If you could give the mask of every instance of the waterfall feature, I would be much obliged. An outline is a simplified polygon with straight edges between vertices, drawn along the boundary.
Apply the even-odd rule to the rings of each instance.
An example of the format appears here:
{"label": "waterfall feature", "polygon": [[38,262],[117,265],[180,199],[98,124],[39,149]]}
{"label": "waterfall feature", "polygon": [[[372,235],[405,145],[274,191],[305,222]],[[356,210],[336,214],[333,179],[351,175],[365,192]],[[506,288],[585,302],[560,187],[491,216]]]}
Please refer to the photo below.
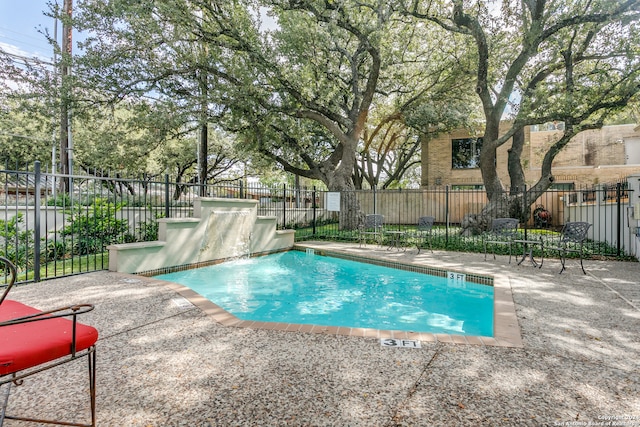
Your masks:
{"label": "waterfall feature", "polygon": [[130,273],[146,272],[175,267],[226,260],[232,258],[250,257],[257,254],[290,249],[294,246],[295,230],[278,230],[276,216],[258,216],[259,200],[247,199],[215,198],[202,197],[194,200],[193,217],[159,218],[158,241],[127,243],[109,245],[109,270]]}
{"label": "waterfall feature", "polygon": [[212,210],[210,213],[200,249],[199,258],[203,260],[229,258],[236,258],[246,256],[251,253],[251,231],[255,222],[255,216],[248,211],[244,210]]}
{"label": "waterfall feature", "polygon": [[248,245],[248,249],[246,255],[249,259],[250,258],[252,254],[251,252],[251,248],[253,237],[253,232],[250,232],[249,234]]}

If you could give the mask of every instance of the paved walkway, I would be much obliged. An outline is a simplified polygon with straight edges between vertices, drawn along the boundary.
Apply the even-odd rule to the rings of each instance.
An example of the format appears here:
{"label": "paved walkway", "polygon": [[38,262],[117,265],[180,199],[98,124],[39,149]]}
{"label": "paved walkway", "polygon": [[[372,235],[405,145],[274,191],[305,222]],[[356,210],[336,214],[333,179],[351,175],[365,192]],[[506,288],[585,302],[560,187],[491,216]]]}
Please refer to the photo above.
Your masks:
{"label": "paved walkway", "polygon": [[[199,309],[184,302],[176,292],[159,280],[108,272],[98,272],[21,286],[12,291],[11,298],[45,309],[76,302],[92,302],[97,307],[82,320],[97,327],[102,335],[98,343],[98,426],[508,426],[609,425],[640,426],[640,264],[605,261],[586,261],[587,275],[583,275],[577,261],[568,260],[568,269],[561,276],[559,260],[546,260],[541,270],[525,265],[508,264],[505,255],[485,262],[483,255],[466,253],[400,251],[316,241],[311,246],[449,269],[505,276],[510,283],[523,344],[521,348],[447,343],[442,341],[424,342],[421,349],[383,347],[377,338],[230,327],[221,325]],[[87,419],[83,391],[88,390],[84,363],[54,370],[64,378],[57,382],[50,373],[38,375],[13,391],[9,404],[9,412],[31,411],[34,416],[74,415]],[[6,421],[8,427],[24,424]],[[74,401],[64,394],[69,388]]]}

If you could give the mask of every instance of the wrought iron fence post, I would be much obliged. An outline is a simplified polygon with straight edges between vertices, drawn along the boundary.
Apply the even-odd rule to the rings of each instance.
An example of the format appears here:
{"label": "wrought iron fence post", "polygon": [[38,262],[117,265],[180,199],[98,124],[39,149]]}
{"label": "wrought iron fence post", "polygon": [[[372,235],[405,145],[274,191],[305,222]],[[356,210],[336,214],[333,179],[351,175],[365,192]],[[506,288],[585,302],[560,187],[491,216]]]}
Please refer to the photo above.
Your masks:
{"label": "wrought iron fence post", "polygon": [[616,221],[617,225],[617,257],[620,257],[621,253],[621,214],[621,184],[619,181],[616,185],[616,195],[617,213],[617,217]]}
{"label": "wrought iron fence post", "polygon": [[445,248],[448,248],[449,240],[449,232],[450,222],[449,224],[450,217],[449,196],[450,198],[449,191],[449,185],[446,185],[445,188]]}
{"label": "wrought iron fence post", "polygon": [[527,191],[527,187],[524,183],[523,190],[523,194],[522,198],[523,202],[523,211],[522,213],[524,217],[524,240],[528,240],[528,223],[529,219],[530,207],[528,203]]}
{"label": "wrought iron fence post", "polygon": [[[401,229],[402,215],[401,208],[400,208],[398,213],[397,222],[397,230],[400,231]],[[399,187],[398,190],[398,196],[400,202],[402,199],[402,187]],[[401,206],[402,206],[400,203],[398,204]]]}
{"label": "wrought iron fence post", "polygon": [[287,206],[286,199],[287,198],[286,191],[286,184],[283,184],[283,218],[282,229],[286,229],[286,204]]}
{"label": "wrought iron fence post", "polygon": [[41,263],[40,254],[41,246],[40,242],[41,236],[40,228],[41,224],[41,210],[40,206],[41,202],[41,166],[40,161],[35,161],[34,169],[35,173],[34,178],[35,179],[34,186],[34,240],[34,282],[40,282],[40,261]]}
{"label": "wrought iron fence post", "polygon": [[373,196],[373,214],[376,214],[377,212],[377,200],[376,185],[374,185],[372,186]]}
{"label": "wrought iron fence post", "polygon": [[316,208],[317,210],[316,203],[316,188],[317,187],[313,186],[312,197],[312,235],[315,236],[316,234]]}
{"label": "wrought iron fence post", "polygon": [[165,173],[165,218],[170,218],[169,200],[169,175]]}

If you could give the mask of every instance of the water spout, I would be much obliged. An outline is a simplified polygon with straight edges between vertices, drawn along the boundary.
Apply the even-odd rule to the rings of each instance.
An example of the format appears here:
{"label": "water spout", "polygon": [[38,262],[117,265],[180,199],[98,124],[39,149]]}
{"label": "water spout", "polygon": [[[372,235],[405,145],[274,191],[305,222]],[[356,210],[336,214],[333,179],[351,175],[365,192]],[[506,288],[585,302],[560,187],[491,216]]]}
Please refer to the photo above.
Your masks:
{"label": "water spout", "polygon": [[255,217],[245,210],[212,210],[208,219],[207,229],[200,247],[200,258],[204,260],[209,259],[234,258],[240,258],[244,257],[251,252],[251,239],[252,229],[255,222]]}
{"label": "water spout", "polygon": [[253,236],[253,232],[250,232],[248,235],[248,239],[246,248],[247,248],[246,252],[247,254],[247,258],[251,258],[252,254],[251,249],[252,240]]}

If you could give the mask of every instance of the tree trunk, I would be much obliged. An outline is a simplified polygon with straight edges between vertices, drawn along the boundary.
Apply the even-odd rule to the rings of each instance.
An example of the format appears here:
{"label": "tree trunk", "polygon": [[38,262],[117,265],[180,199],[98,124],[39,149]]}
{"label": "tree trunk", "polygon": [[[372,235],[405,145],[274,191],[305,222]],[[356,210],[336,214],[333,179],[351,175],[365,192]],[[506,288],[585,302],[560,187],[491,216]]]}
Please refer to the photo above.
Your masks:
{"label": "tree trunk", "polygon": [[504,193],[499,197],[496,197],[485,205],[479,214],[471,214],[464,217],[462,224],[462,230],[460,234],[464,236],[479,235],[490,229],[493,219],[500,218],[518,218],[522,224],[529,219],[530,214],[529,207],[531,203],[527,193],[518,192],[510,194]]}
{"label": "tree trunk", "polygon": [[514,194],[523,190],[526,184],[524,171],[521,162],[521,155],[523,150],[525,137],[524,128],[520,128],[514,135],[512,139],[512,145],[508,152],[508,168],[510,179],[510,194]]}
{"label": "tree trunk", "polygon": [[334,171],[326,174],[327,181],[325,181],[329,191],[337,191],[341,193],[340,203],[339,226],[340,230],[355,230],[359,226],[361,217],[360,206],[355,191],[352,174],[355,166],[355,147],[358,142],[353,140],[346,144],[342,154],[341,161]]}
{"label": "tree trunk", "polygon": [[505,191],[504,187],[498,175],[496,166],[497,164],[497,141],[499,137],[499,119],[497,120],[487,120],[486,127],[483,137],[483,144],[480,153],[479,163],[485,188],[489,201],[501,199]]}
{"label": "tree trunk", "polygon": [[520,156],[524,143],[524,130],[517,132],[512,139],[512,146],[509,151],[508,166],[512,186],[508,194],[497,172],[497,142],[499,134],[499,120],[492,120],[487,124],[480,156],[480,166],[487,195],[489,201],[479,214],[469,214],[463,219],[461,235],[478,235],[487,231],[490,227],[493,219],[506,217],[517,218],[522,222],[528,220],[529,214],[523,201],[526,200],[524,172],[520,163]]}

